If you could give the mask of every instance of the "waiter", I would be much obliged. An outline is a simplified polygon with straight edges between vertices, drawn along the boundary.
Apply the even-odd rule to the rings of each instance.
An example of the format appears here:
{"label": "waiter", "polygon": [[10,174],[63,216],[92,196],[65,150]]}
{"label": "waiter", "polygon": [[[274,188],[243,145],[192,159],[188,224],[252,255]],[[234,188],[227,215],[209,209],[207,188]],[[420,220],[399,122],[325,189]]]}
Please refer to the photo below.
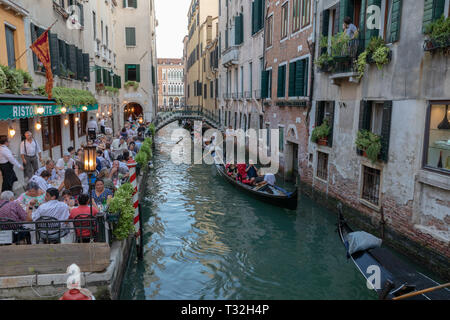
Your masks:
{"label": "waiter", "polygon": [[38,155],[39,157],[39,161],[42,162],[41,149],[38,144],[33,137],[32,133],[28,130],[25,134],[25,139],[20,145],[20,152],[21,156],[24,166],[24,174],[25,180],[30,179],[39,168]]}
{"label": "waiter", "polygon": [[9,144],[7,136],[0,136],[0,170],[2,174],[3,178],[2,191],[12,191],[14,182],[18,180],[16,175],[14,171],[14,165],[22,170],[24,170],[23,166],[19,164],[19,163],[14,157],[10,149],[8,148]]}

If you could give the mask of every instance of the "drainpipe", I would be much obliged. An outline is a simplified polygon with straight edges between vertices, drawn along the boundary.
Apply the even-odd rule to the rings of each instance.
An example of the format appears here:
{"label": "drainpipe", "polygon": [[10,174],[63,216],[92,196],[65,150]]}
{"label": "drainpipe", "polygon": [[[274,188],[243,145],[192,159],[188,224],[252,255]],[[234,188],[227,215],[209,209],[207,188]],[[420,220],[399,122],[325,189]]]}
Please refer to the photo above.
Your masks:
{"label": "drainpipe", "polygon": [[317,0],[313,2],[314,4],[314,13],[313,26],[312,47],[313,45],[312,51],[308,42],[309,50],[312,56],[311,60],[311,64],[312,68],[311,73],[311,81],[309,98],[310,102],[310,106],[308,108],[307,112],[306,121],[308,136],[309,138],[309,122],[310,114],[312,107],[314,95],[314,88],[315,70],[314,65],[316,53],[316,36],[317,22],[316,24],[317,18],[317,4],[318,0]]}

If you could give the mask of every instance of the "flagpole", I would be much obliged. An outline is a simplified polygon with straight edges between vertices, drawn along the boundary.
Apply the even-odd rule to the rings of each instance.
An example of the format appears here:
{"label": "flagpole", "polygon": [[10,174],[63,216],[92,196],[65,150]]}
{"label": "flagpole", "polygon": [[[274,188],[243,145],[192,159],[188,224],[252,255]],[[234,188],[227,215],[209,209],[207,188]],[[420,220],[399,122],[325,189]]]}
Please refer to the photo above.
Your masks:
{"label": "flagpole", "polygon": [[[31,47],[31,46],[27,48],[15,61],[16,62],[22,58],[27,52]],[[58,20],[57,18],[54,22],[46,31],[47,33],[58,21]]]}

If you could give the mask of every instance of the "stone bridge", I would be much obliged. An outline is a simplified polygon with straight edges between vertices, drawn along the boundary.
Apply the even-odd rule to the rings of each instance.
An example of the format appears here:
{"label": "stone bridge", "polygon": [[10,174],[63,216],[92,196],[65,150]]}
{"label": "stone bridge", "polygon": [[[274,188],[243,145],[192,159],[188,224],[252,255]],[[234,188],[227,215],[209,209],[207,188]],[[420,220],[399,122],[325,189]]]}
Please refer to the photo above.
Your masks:
{"label": "stone bridge", "polygon": [[220,131],[224,132],[224,126],[220,123],[218,113],[213,112],[209,110],[198,107],[193,107],[187,106],[182,108],[171,111],[164,111],[158,112],[157,116],[153,122],[157,131],[168,125],[173,122],[181,120],[196,120],[201,121]]}

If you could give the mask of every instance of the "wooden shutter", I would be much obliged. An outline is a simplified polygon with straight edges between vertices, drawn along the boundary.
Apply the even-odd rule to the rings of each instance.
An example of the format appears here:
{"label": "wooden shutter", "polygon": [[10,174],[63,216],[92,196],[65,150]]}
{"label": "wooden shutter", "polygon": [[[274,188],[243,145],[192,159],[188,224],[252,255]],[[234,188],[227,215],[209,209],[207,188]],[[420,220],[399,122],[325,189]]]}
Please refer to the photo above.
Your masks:
{"label": "wooden shutter", "polygon": [[333,100],[331,107],[330,116],[329,120],[330,132],[328,136],[328,143],[327,143],[330,148],[333,146],[334,125],[335,111],[336,108],[335,107],[336,102],[334,101]]}
{"label": "wooden shutter", "polygon": [[432,0],[425,0],[424,3],[424,7],[423,26],[423,31],[425,31],[426,26],[432,22],[433,20],[433,5],[434,1]]}
{"label": "wooden shutter", "polygon": [[75,45],[69,45],[69,53],[70,67],[70,71],[74,72],[72,73],[77,73],[77,54]]}
{"label": "wooden shutter", "polygon": [[[340,3],[337,3],[335,6],[335,10],[334,23],[333,30],[334,28],[334,33],[333,35],[338,33],[338,32],[342,31],[342,24],[340,24]],[[364,1],[366,0],[361,0]]]}
{"label": "wooden shutter", "polygon": [[339,32],[342,32],[343,30],[343,25],[345,17],[348,16],[348,13],[350,2],[349,0],[340,0],[339,7],[339,15],[336,16],[339,17]]}
{"label": "wooden shutter", "polygon": [[126,45],[129,46],[136,46],[136,29],[132,27],[127,27],[126,30]]}
{"label": "wooden shutter", "polygon": [[[37,39],[37,36],[36,27],[33,23],[30,23],[31,35],[31,40],[33,44]],[[33,52],[32,54],[33,58],[33,62],[34,70],[37,70],[38,66],[37,60],[38,61],[37,57]]]}
{"label": "wooden shutter", "polygon": [[298,60],[296,63],[296,71],[295,90],[295,96],[303,96],[304,91],[305,71],[305,60]]}
{"label": "wooden shutter", "polygon": [[83,54],[83,79],[81,80],[88,82],[90,82],[90,65],[89,54]]}
{"label": "wooden shutter", "polygon": [[122,76],[118,76],[118,89],[121,89],[122,88],[121,77]]}
{"label": "wooden shutter", "polygon": [[84,64],[83,59],[82,50],[77,48],[77,79],[79,80],[83,80],[84,70]]}
{"label": "wooden shutter", "polygon": [[381,136],[381,149],[379,159],[385,162],[387,162],[388,161],[390,137],[392,112],[392,105],[393,105],[392,101],[385,101],[384,103],[382,123]]}
{"label": "wooden shutter", "polygon": [[261,98],[263,99],[268,98],[268,87],[269,75],[269,71],[264,71],[266,70],[262,71],[261,80]]}
{"label": "wooden shutter", "polygon": [[284,97],[285,95],[285,83],[286,75],[285,70],[286,66],[284,65],[278,67],[278,73],[277,92],[277,97]]}
{"label": "wooden shutter", "polygon": [[96,79],[96,83],[102,83],[102,68],[98,66],[96,66],[96,72],[95,70]]}
{"label": "wooden shutter", "polygon": [[[252,35],[255,34],[256,26],[256,5],[255,5],[257,0],[256,0],[252,2]],[[226,1],[228,0],[224,0]]]}
{"label": "wooden shutter", "polygon": [[84,26],[84,13],[83,4],[79,3],[77,3],[77,5],[79,8],[80,14],[79,19],[79,23],[80,21],[81,26]]}
{"label": "wooden shutter", "polygon": [[[366,29],[365,33],[366,43],[366,47],[370,41],[372,37],[378,37],[380,36],[379,31],[379,29],[375,29]],[[368,6],[375,5],[379,6],[381,9],[381,0],[368,0],[367,4]],[[365,23],[366,25],[367,20],[366,18]]]}
{"label": "wooden shutter", "polygon": [[123,0],[123,8],[126,8],[127,6],[127,0]]}
{"label": "wooden shutter", "polygon": [[296,62],[293,62],[289,64],[289,81],[288,96],[291,97],[295,96],[296,94],[295,88],[296,80]]}
{"label": "wooden shutter", "polygon": [[126,82],[130,81],[128,79],[128,72],[129,66],[127,65],[125,65],[125,82]]}
{"label": "wooden shutter", "polygon": [[317,101],[316,106],[315,125],[315,127],[322,125],[324,116],[324,110],[325,102],[323,101]]}
{"label": "wooden shutter", "polygon": [[308,92],[309,74],[309,58],[307,58],[303,60],[304,62],[304,87],[303,96],[308,96]]}
{"label": "wooden shutter", "polygon": [[392,15],[390,33],[389,38],[390,36],[390,42],[395,42],[399,40],[401,22],[402,8],[402,0],[393,0],[392,5]]}
{"label": "wooden shutter", "polygon": [[323,10],[320,16],[320,34],[326,37],[328,35],[330,12],[329,10]]}
{"label": "wooden shutter", "polygon": [[137,64],[136,67],[136,81],[139,82],[140,82],[140,64]]}
{"label": "wooden shutter", "polygon": [[433,3],[433,21],[434,21],[440,18],[440,17],[444,15],[445,1],[446,0],[434,0]]}
{"label": "wooden shutter", "polygon": [[108,73],[107,69],[102,68],[103,78],[103,82],[105,86],[108,86]]}
{"label": "wooden shutter", "polygon": [[60,75],[60,71],[59,50],[59,44],[58,40],[57,35],[49,32],[50,55],[51,62],[52,72],[55,75]]}
{"label": "wooden shutter", "polygon": [[240,29],[241,29],[239,16],[235,16],[234,21],[235,19],[235,45],[237,45],[241,44],[240,37]]}

